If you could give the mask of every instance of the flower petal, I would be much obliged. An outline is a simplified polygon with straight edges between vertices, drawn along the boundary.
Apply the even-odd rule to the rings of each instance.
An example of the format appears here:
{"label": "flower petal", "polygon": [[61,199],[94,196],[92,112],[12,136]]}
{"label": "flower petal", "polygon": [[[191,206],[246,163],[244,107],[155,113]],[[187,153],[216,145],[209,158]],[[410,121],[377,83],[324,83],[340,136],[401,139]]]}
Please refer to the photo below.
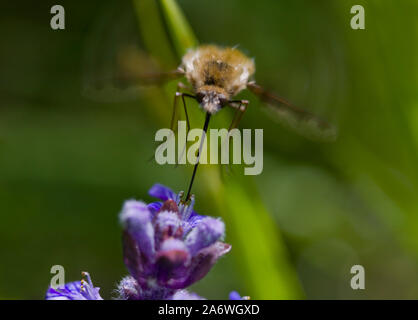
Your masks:
{"label": "flower petal", "polygon": [[150,211],[152,215],[155,215],[160,209],[162,205],[162,203],[160,202],[153,202],[149,204],[148,203],[147,207],[149,211]]}
{"label": "flower petal", "polygon": [[170,238],[163,242],[157,256],[156,266],[158,271],[157,272],[157,277],[160,283],[164,283],[170,279],[181,277],[184,277],[185,273],[181,273],[186,267],[190,261],[190,255],[183,241],[174,238]]}
{"label": "flower petal", "polygon": [[171,189],[163,185],[159,184],[154,184],[149,191],[149,195],[159,199],[163,201],[165,201],[169,199],[173,199],[175,200],[177,196]]}
{"label": "flower petal", "polygon": [[57,288],[55,289],[51,287],[49,287],[46,293],[45,299],[48,300],[87,300],[81,293],[80,291],[81,287],[81,282],[79,281],[74,281],[76,282],[72,282],[65,284],[66,285],[62,288]]}
{"label": "flower petal", "polygon": [[48,300],[103,300],[99,293],[100,288],[94,287],[89,275],[87,272],[83,272],[83,276],[88,280],[76,281],[65,284],[61,289],[60,287],[56,288],[49,287],[46,293],[45,299]]}
{"label": "flower petal", "polygon": [[182,289],[196,282],[205,276],[209,271],[218,259],[225,254],[230,251],[231,245],[218,241],[210,246],[203,249],[196,254],[192,259],[189,267],[188,268],[186,277],[177,279],[174,278],[167,282],[166,286],[175,289]]}
{"label": "flower petal", "polygon": [[206,216],[202,216],[193,211],[190,217],[185,221],[183,219],[183,226],[184,234],[188,234],[191,230],[197,226],[197,224]]}
{"label": "flower petal", "polygon": [[155,250],[154,245],[154,229],[151,220],[151,214],[145,203],[133,200],[130,200],[125,202],[124,206],[120,215],[120,220],[124,228],[132,237],[136,242],[141,253],[146,259],[145,263],[152,261]]}
{"label": "flower petal", "polygon": [[141,252],[139,249],[138,244],[128,231],[123,231],[123,260],[128,270],[133,277],[139,281],[144,277],[146,277],[146,273],[145,270],[148,270],[147,265],[148,260]]}
{"label": "flower petal", "polygon": [[224,224],[220,219],[216,219],[211,217],[205,217],[199,221],[199,222],[190,232],[185,239],[185,243],[192,255],[202,249],[207,247],[211,245],[220,239],[224,237],[225,232],[225,228]]}
{"label": "flower petal", "polygon": [[241,297],[238,292],[234,291],[230,292],[229,296],[229,300],[241,300]]}

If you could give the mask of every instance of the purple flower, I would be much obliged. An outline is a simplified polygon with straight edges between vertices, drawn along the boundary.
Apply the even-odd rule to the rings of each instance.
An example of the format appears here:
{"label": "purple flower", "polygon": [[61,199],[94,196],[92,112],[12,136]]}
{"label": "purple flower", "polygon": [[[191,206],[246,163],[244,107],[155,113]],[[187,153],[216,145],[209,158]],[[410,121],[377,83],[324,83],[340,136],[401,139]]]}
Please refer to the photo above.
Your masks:
{"label": "purple flower", "polygon": [[87,279],[68,283],[62,288],[55,288],[49,287],[46,294],[45,299],[48,300],[103,300],[99,293],[100,288],[94,287],[88,272],[82,272],[82,276]]}
{"label": "purple flower", "polygon": [[233,292],[230,292],[229,296],[229,300],[248,300],[251,298],[247,296],[243,296],[241,297],[239,293],[235,291],[231,291]]}
{"label": "purple flower", "polygon": [[149,194],[162,200],[164,202],[155,202],[148,205],[142,202],[133,200],[126,201],[120,214],[120,220],[123,227],[123,241],[124,261],[131,275],[123,279],[119,285],[118,291],[121,299],[174,299],[190,297],[201,298],[182,290],[204,277],[219,258],[230,250],[231,246],[222,242],[225,232],[224,224],[221,220],[206,216],[202,216],[193,211],[194,198],[191,199],[190,204],[186,204],[180,200],[181,194],[177,195],[169,188],[156,184],[150,189]]}
{"label": "purple flower", "polygon": [[[206,275],[218,259],[229,251],[232,246],[222,242],[225,232],[224,223],[219,219],[200,215],[193,211],[194,197],[187,203],[181,201],[182,192],[177,195],[167,187],[157,184],[150,189],[149,194],[163,201],[146,204],[140,201],[132,200],[126,201],[119,216],[123,229],[123,244],[124,262],[131,274],[121,280],[117,287],[118,298],[125,300],[156,299],[179,300],[203,300],[200,296],[184,289]],[[90,276],[87,272],[83,272],[81,281],[71,282],[60,288],[48,288],[45,299],[50,300],[103,300],[99,293],[99,288],[93,286]],[[230,299],[246,299],[235,292],[231,292]]]}

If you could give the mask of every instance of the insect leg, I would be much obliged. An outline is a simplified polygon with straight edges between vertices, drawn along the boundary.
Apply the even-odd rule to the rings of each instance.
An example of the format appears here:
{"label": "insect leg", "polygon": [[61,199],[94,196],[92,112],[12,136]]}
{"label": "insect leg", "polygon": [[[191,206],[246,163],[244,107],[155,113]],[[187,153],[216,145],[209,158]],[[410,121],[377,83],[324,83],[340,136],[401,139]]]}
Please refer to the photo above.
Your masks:
{"label": "insect leg", "polygon": [[171,129],[173,130],[175,115],[176,110],[177,112],[177,100],[179,96],[181,96],[186,119],[187,127],[187,133],[190,129],[190,123],[189,119],[186,105],[185,101],[185,97],[187,97],[195,99],[195,96],[190,94],[179,91],[182,89],[185,90],[190,90],[184,83],[180,82],[177,85],[177,90],[175,94],[173,106],[173,114],[171,122]]}
{"label": "insect leg", "polygon": [[[175,132],[177,127],[178,109],[178,100],[181,95],[184,107],[184,109],[186,114],[187,128],[187,134],[190,128],[190,125],[186,108],[184,96],[193,98],[195,97],[189,94],[180,92],[181,89],[188,89],[186,85],[181,82],[177,83],[177,88],[173,101],[172,113],[170,125],[170,130],[174,133],[167,139],[171,139],[175,138]],[[154,156],[150,158],[150,162],[154,157]],[[157,149],[156,154],[160,151]],[[186,145],[185,145],[184,149],[185,149]],[[183,150],[182,155],[184,151],[184,150]]]}
{"label": "insect leg", "polygon": [[[236,109],[235,113],[228,130],[228,134],[225,139],[221,145],[221,149],[223,147],[227,148],[230,145],[227,143],[231,133],[231,130],[237,128],[246,110],[249,103],[249,101],[247,100],[232,100],[228,102],[231,107]],[[233,172],[232,167],[230,162],[226,167],[223,164],[222,167],[227,171],[227,175]],[[229,152],[229,149],[224,151]]]}
{"label": "insect leg", "polygon": [[[229,130],[229,131],[237,127],[242,118],[244,114],[247,109],[249,102],[248,100],[233,100],[229,101],[229,103],[230,106],[236,109],[236,111],[233,119],[230,125]],[[238,107],[237,105],[238,103]]]}
{"label": "insect leg", "polygon": [[[172,114],[170,128],[173,132],[175,128],[175,122],[177,114],[178,104],[178,98],[181,93],[177,90],[175,94],[174,97],[173,101]],[[177,85],[177,89],[179,88],[179,85]]]}
{"label": "insect leg", "polygon": [[182,159],[185,153],[187,144],[187,137],[190,130],[190,123],[187,110],[185,99],[185,97],[191,98],[195,99],[195,96],[192,95],[187,93],[180,92],[179,89],[182,88],[184,89],[187,88],[183,83],[179,83],[178,87],[178,91],[176,93],[176,97],[181,96],[186,119],[186,126],[187,124],[186,133],[186,139],[184,143],[184,145],[180,154],[179,155],[178,160]]}

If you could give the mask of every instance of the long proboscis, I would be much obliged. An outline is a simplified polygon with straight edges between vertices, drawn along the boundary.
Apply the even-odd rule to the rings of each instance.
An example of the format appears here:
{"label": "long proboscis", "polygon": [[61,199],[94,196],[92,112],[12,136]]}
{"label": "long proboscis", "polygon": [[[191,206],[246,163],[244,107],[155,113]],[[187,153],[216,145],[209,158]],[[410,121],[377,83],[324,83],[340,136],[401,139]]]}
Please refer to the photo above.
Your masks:
{"label": "long proboscis", "polygon": [[211,118],[211,114],[207,112],[206,115],[200,144],[198,154],[197,160],[194,166],[194,167],[191,180],[189,186],[186,196],[185,201],[188,201],[189,199],[192,187],[196,174],[197,168],[199,164],[201,155],[202,154],[202,150],[206,136],[210,119]]}

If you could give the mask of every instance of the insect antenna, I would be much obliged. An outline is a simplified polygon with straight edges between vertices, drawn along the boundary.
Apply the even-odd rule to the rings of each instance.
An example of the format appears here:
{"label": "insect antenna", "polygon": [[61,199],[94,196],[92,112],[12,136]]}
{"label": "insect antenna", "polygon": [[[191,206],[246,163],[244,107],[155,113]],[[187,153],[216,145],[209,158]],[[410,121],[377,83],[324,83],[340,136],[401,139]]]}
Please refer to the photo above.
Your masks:
{"label": "insect antenna", "polygon": [[211,115],[208,111],[206,114],[205,121],[202,134],[201,141],[199,148],[197,159],[196,163],[195,163],[193,171],[192,176],[187,193],[185,200],[186,203],[189,199],[192,187],[196,173],[199,163],[202,149],[207,131]]}

